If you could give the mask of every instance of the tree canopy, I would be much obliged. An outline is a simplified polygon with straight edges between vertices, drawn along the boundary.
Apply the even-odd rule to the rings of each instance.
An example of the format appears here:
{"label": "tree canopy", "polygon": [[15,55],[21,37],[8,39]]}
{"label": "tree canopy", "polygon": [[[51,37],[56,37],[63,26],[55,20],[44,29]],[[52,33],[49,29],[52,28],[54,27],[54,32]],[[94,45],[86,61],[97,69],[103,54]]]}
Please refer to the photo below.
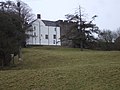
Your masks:
{"label": "tree canopy", "polygon": [[[69,21],[75,22],[77,24],[73,27],[75,28],[73,28],[68,32],[71,33],[67,36],[71,37],[73,38],[71,38],[74,43],[74,44],[78,45],[81,49],[81,51],[84,47],[88,47],[89,43],[88,45],[87,43],[95,41],[95,37],[94,37],[93,33],[98,33],[99,31],[97,26],[95,26],[97,25],[92,23],[92,22],[95,18],[96,17],[98,16],[96,15],[93,16],[91,21],[86,21],[83,19],[83,15],[81,11],[81,7],[79,7],[78,12],[77,14],[67,14],[66,17],[68,20]],[[75,34],[70,34],[73,33]],[[72,35],[74,36],[71,36]]]}
{"label": "tree canopy", "polygon": [[11,60],[11,54],[15,54],[14,55],[19,51],[21,46],[24,41],[26,41],[26,35],[25,31],[27,30],[28,26],[28,20],[29,22],[32,18],[32,14],[30,12],[30,8],[25,3],[21,1],[17,1],[17,3],[16,3],[12,1],[7,1],[3,2],[0,2],[0,65],[4,66],[5,65],[9,65]]}

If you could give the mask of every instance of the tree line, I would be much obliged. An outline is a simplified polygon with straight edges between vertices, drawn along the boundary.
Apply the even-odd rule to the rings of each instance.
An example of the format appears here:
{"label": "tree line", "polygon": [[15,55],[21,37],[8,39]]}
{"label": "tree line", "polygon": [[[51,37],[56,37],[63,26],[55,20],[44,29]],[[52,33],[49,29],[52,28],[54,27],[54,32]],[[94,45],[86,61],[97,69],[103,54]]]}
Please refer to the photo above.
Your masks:
{"label": "tree line", "polygon": [[87,49],[104,50],[120,50],[120,29],[119,27],[116,31],[106,30],[108,29],[100,30],[99,27],[95,24],[93,22],[97,16],[98,15],[94,15],[91,19],[90,21],[86,21],[84,17],[84,14],[82,12],[81,7],[79,7],[78,12],[75,14],[67,14],[66,17],[69,22],[74,22],[74,24],[71,28],[71,29],[66,32],[64,36],[63,35],[61,39],[64,39],[65,38],[71,41],[72,41],[72,47],[74,47],[81,48],[81,52],[83,49]]}

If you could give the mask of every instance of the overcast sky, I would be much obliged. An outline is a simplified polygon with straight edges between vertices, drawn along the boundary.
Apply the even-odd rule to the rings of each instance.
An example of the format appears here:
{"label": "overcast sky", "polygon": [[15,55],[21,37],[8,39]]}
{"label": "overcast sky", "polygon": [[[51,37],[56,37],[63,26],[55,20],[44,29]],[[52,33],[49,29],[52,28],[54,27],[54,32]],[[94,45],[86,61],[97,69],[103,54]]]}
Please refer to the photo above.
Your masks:
{"label": "overcast sky", "polygon": [[99,29],[107,29],[116,30],[119,26],[120,28],[120,0],[21,0],[23,1],[29,5],[32,9],[34,14],[40,13],[42,18],[43,19],[50,20],[54,20],[65,19],[65,15],[68,14],[74,14],[76,10],[79,6],[80,5],[82,7],[87,19],[90,20],[90,18],[94,15],[98,15],[98,16],[95,20],[94,22],[101,28]]}

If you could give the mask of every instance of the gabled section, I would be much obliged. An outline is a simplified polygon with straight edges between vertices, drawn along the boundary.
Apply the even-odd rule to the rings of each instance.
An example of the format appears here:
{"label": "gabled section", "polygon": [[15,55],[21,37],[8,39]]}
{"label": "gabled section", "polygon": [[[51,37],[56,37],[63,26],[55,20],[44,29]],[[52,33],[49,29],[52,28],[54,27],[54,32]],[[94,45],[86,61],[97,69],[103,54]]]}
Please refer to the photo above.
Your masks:
{"label": "gabled section", "polygon": [[41,19],[40,13],[39,15],[38,13],[37,19],[30,23],[31,28],[31,32],[30,29],[27,33],[29,34],[29,39],[28,37],[27,44],[30,45],[54,45],[61,46],[60,33],[60,26],[58,26],[56,21],[42,20]]}

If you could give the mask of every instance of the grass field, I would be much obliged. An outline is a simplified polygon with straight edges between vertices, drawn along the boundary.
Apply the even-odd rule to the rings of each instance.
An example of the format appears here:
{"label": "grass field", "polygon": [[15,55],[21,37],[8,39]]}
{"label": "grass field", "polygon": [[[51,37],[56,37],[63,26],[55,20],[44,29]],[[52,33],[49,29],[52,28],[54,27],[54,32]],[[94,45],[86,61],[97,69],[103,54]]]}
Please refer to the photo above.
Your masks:
{"label": "grass field", "polygon": [[67,48],[49,47],[31,47],[33,48],[29,48],[23,49],[23,57],[24,61],[21,63],[16,62],[16,67],[12,67],[8,70],[0,70],[0,90],[120,90],[120,52],[116,51],[96,51],[86,50],[82,52],[78,49]]}

